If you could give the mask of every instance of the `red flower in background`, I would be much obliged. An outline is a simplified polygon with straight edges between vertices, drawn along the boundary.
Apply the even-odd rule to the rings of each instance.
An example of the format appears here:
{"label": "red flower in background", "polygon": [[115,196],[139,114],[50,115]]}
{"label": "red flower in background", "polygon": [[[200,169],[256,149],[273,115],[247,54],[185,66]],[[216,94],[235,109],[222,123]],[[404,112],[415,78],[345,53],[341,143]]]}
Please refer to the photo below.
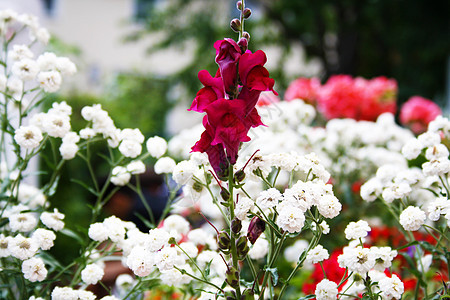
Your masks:
{"label": "red flower in background", "polygon": [[413,96],[406,102],[405,102],[400,111],[400,121],[403,125],[407,126],[416,134],[422,133],[426,131],[429,123],[435,119],[439,115],[443,113],[437,104],[430,100],[419,96]]}
{"label": "red flower in background", "polygon": [[318,106],[319,110],[327,119],[340,118],[351,118],[357,120],[362,120],[375,121],[378,116],[385,112],[395,113],[396,109],[396,103],[397,85],[395,80],[379,77],[369,80],[361,78],[353,78],[348,75],[334,75],[319,89]]}
{"label": "red flower in background", "polygon": [[288,101],[295,99],[301,99],[307,103],[315,106],[317,103],[318,93],[320,89],[321,85],[319,78],[298,78],[291,83],[288,87],[285,93],[284,99]]}

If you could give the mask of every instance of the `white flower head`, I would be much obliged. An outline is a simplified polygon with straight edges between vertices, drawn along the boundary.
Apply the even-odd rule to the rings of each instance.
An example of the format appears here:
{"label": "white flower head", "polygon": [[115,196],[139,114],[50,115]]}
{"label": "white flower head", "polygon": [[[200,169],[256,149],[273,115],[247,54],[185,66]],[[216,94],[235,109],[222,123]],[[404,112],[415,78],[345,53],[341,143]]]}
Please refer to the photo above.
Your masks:
{"label": "white flower head", "polygon": [[130,179],[131,179],[131,175],[128,171],[126,167],[118,166],[114,168],[113,167],[112,173],[111,182],[116,185],[119,186],[123,186],[129,183]]}
{"label": "white flower head", "polygon": [[138,174],[142,174],[145,173],[145,168],[146,170],[145,164],[140,160],[136,160],[131,162],[126,166],[127,171],[132,174],[134,175]]}
{"label": "white flower head", "polygon": [[403,228],[408,231],[417,231],[424,223],[426,219],[426,217],[425,212],[418,207],[413,206],[409,206],[400,214],[399,221]]}
{"label": "white flower head", "polygon": [[317,246],[309,251],[306,258],[307,260],[308,261],[313,264],[320,262],[329,258],[329,255],[328,250],[322,247],[324,246],[318,245]]}
{"label": "white flower head", "polygon": [[23,272],[25,278],[32,282],[40,281],[38,282],[40,282],[44,280],[47,276],[48,271],[47,270],[43,261],[41,258],[39,258],[33,257],[22,262],[22,274]]}
{"label": "white flower head", "polygon": [[62,230],[64,226],[64,222],[62,220],[66,217],[55,208],[53,213],[45,212],[41,213],[40,219],[45,226],[56,231]]}
{"label": "white flower head", "polygon": [[25,81],[33,80],[39,72],[39,68],[37,64],[34,60],[26,58],[23,59],[14,63],[11,70],[12,74],[16,76],[22,80]]}
{"label": "white flower head", "polygon": [[9,246],[12,241],[13,238],[9,236],[6,236],[5,238],[4,234],[0,234],[0,257],[7,257],[11,254],[10,251]]}
{"label": "white flower head", "polygon": [[160,250],[160,251],[156,252],[155,259],[156,264],[157,268],[161,271],[164,271],[172,269],[175,264],[177,260],[178,256],[176,249],[173,247],[165,247]]}
{"label": "white flower head", "polygon": [[101,267],[97,264],[88,264],[81,272],[81,278],[83,282],[89,285],[90,284],[95,284],[103,278],[104,272],[103,268]]}
{"label": "white flower head", "polygon": [[380,288],[383,299],[400,299],[404,291],[404,285],[398,277],[397,275],[393,274],[392,277],[386,277],[380,280],[379,281],[379,288]]}
{"label": "white flower head", "polygon": [[190,224],[189,223],[186,219],[179,215],[174,214],[169,216],[164,220],[163,227],[163,229],[170,233],[174,232],[178,234],[187,234],[190,228]]}
{"label": "white flower head", "polygon": [[170,237],[169,233],[164,229],[160,228],[157,228],[150,230],[148,235],[145,241],[144,242],[144,248],[152,252],[155,252],[159,250],[166,245],[167,245]]}
{"label": "white flower head", "polygon": [[338,262],[340,267],[344,268],[348,268],[350,271],[358,273],[361,275],[364,275],[375,266],[375,257],[369,248],[364,248],[360,246],[353,247],[355,248],[349,247],[345,247],[342,254],[338,256]]}
{"label": "white flower head", "polygon": [[44,71],[46,72],[41,72],[37,74],[37,79],[40,85],[44,90],[45,92],[49,92],[51,93],[55,92],[59,90],[62,82],[62,78],[60,73],[57,71]]}
{"label": "white flower head", "polygon": [[371,246],[371,251],[375,257],[375,262],[374,269],[379,271],[384,272],[385,269],[390,267],[392,265],[392,261],[397,255],[398,254],[396,250],[393,250],[389,247],[379,247]]}
{"label": "white flower head", "polygon": [[71,131],[70,117],[64,114],[52,113],[47,113],[46,117],[43,121],[43,130],[49,134],[49,136],[62,138]]}
{"label": "white flower head", "polygon": [[406,144],[402,147],[402,151],[401,149],[403,155],[406,159],[411,160],[417,158],[420,154],[422,150],[424,147],[422,143],[417,139],[415,138],[411,138],[413,139],[408,140]]}
{"label": "white flower head", "polygon": [[328,195],[323,195],[319,200],[317,207],[321,215],[327,218],[333,218],[337,216],[340,212],[342,208],[342,206],[338,199],[333,195],[330,195],[326,194]]}
{"label": "white flower head", "polygon": [[38,244],[41,249],[44,250],[49,250],[54,244],[54,240],[56,239],[56,235],[53,231],[41,228],[38,228],[33,232],[32,237]]}
{"label": "white flower head", "polygon": [[161,157],[161,158],[157,160],[154,166],[154,170],[156,174],[171,173],[174,171],[176,164],[174,160],[172,158],[168,157]]}
{"label": "white flower head", "polygon": [[198,168],[190,161],[180,161],[174,168],[173,171],[173,178],[176,183],[180,185],[183,185],[187,183],[192,177]]}
{"label": "white flower head", "polygon": [[38,223],[38,219],[36,217],[34,213],[27,212],[29,213],[26,213],[12,214],[9,218],[9,224],[12,231],[28,232],[32,231],[36,227]]}
{"label": "white flower head", "polygon": [[108,231],[106,227],[103,223],[98,222],[96,223],[90,224],[88,234],[91,239],[95,241],[102,242],[108,239]]}
{"label": "white flower head", "polygon": [[12,49],[8,51],[8,60],[17,61],[19,61],[26,58],[31,59],[35,56],[34,55],[27,45],[21,45],[15,44],[17,45],[13,45]]}
{"label": "white flower head", "polygon": [[138,142],[134,140],[130,139],[125,139],[120,143],[119,148],[118,148],[122,155],[126,157],[132,158],[136,158],[142,151],[142,145]]}
{"label": "white flower head", "polygon": [[260,259],[266,256],[268,252],[269,246],[269,244],[267,240],[262,236],[260,236],[253,245],[249,251],[248,254],[250,258],[256,260],[256,259]]}
{"label": "white flower head", "polygon": [[39,146],[41,141],[43,140],[42,132],[41,131],[38,127],[31,125],[29,126],[20,126],[15,132],[14,139],[21,148],[28,149],[33,149]]}
{"label": "white flower head", "polygon": [[253,200],[247,197],[240,197],[236,205],[235,210],[235,214],[238,219],[242,221],[242,220],[246,219],[247,215],[247,213],[254,209],[254,204],[255,204]]}
{"label": "white flower head", "polygon": [[79,148],[77,144],[75,143],[68,142],[64,142],[60,145],[59,149],[61,156],[64,160],[70,160],[74,158],[78,152]]}
{"label": "white flower head", "polygon": [[284,206],[278,210],[279,215],[278,216],[276,222],[277,225],[284,230],[290,233],[295,233],[301,231],[304,225],[305,219],[304,212],[301,208],[295,207]]}
{"label": "white flower head", "polygon": [[148,151],[152,157],[159,158],[167,151],[167,144],[166,140],[158,136],[154,136],[154,137],[148,139],[146,143],[146,146]]}
{"label": "white flower head", "polygon": [[315,294],[317,300],[336,300],[338,293],[338,288],[336,283],[327,279],[324,279],[316,285]]}
{"label": "white flower head", "polygon": [[261,192],[256,200],[256,204],[263,210],[277,206],[279,202],[283,199],[283,195],[275,188],[271,188],[269,189]]}
{"label": "white flower head", "polygon": [[19,259],[24,260],[28,259],[35,255],[39,248],[39,246],[37,242],[31,238],[27,238],[23,236],[19,233],[17,236],[12,239],[8,245],[11,255]]}
{"label": "white flower head", "polygon": [[366,237],[371,229],[367,222],[363,220],[359,220],[358,222],[350,222],[347,226],[345,230],[346,239],[350,240],[362,238]]}

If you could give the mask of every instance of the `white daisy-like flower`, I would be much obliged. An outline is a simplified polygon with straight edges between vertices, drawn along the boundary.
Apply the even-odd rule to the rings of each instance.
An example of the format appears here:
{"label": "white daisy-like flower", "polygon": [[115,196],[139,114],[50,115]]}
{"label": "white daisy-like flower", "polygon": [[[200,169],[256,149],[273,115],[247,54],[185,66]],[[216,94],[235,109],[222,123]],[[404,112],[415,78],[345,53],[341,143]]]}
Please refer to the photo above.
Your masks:
{"label": "white daisy-like flower", "polygon": [[40,281],[38,282],[40,282],[44,280],[47,276],[48,271],[47,270],[43,261],[41,258],[39,258],[33,257],[22,262],[22,274],[23,272],[25,278],[32,282]]}
{"label": "white daisy-like flower", "polygon": [[307,260],[308,261],[313,264],[317,263],[329,258],[329,254],[327,250],[321,245],[317,245],[317,246],[309,251],[306,258]]}
{"label": "white daisy-like flower", "polygon": [[94,223],[89,226],[88,235],[91,239],[95,241],[102,242],[108,239],[108,231],[106,227],[103,223],[97,222],[98,223]]}
{"label": "white daisy-like flower", "polygon": [[6,257],[10,255],[10,253],[9,246],[13,238],[10,236],[5,236],[4,234],[0,234],[0,257]]}
{"label": "white daisy-like flower", "polygon": [[148,151],[152,157],[159,158],[167,151],[167,147],[168,147],[166,140],[158,136],[154,136],[154,137],[148,139],[146,143],[146,146]]}
{"label": "white daisy-like flower", "polygon": [[148,235],[144,242],[144,245],[146,249],[150,251],[155,252],[159,250],[168,243],[170,236],[168,232],[164,229],[160,228],[157,228],[150,230]]}
{"label": "white daisy-like flower", "polygon": [[11,240],[8,245],[10,252],[11,255],[19,259],[24,260],[28,259],[35,255],[39,248],[38,244],[34,239],[25,237],[20,234],[19,234]]}
{"label": "white daisy-like flower", "polygon": [[342,254],[338,256],[338,262],[340,267],[344,268],[348,268],[350,271],[358,273],[361,275],[365,274],[374,267],[375,263],[375,257],[369,248],[365,248],[358,246],[354,248],[350,247],[345,247]]}
{"label": "white daisy-like flower", "polygon": [[60,73],[57,71],[44,71],[46,72],[41,72],[37,74],[37,79],[40,85],[44,90],[46,92],[52,93],[58,91],[60,88],[62,82],[62,78]]}
{"label": "white daisy-like flower", "polygon": [[247,217],[247,213],[251,211],[254,207],[254,203],[255,204],[253,200],[247,197],[240,197],[236,205],[235,210],[235,216],[242,221],[243,220]]}
{"label": "white daisy-like flower", "polygon": [[25,81],[32,80],[34,79],[39,71],[39,68],[37,64],[34,60],[26,58],[23,59],[14,63],[11,70],[12,74]]}
{"label": "white daisy-like flower", "polygon": [[277,206],[279,202],[283,199],[283,195],[275,188],[271,188],[269,189],[261,192],[256,200],[256,204],[263,210],[265,210]]}
{"label": "white daisy-like flower", "polygon": [[78,152],[79,148],[77,144],[75,143],[68,142],[64,142],[60,145],[59,149],[61,156],[64,160],[70,160],[74,158]]}
{"label": "white daisy-like flower", "polygon": [[168,157],[161,157],[161,158],[157,160],[154,166],[154,170],[156,174],[171,173],[173,172],[176,165],[175,161],[172,158]]}
{"label": "white daisy-like flower", "polygon": [[112,171],[111,182],[114,184],[118,186],[123,186],[129,183],[130,179],[131,179],[131,175],[128,171],[126,167],[118,166],[114,168],[113,169]]}
{"label": "white daisy-like flower", "polygon": [[39,146],[41,141],[43,140],[43,136],[41,131],[38,127],[31,125],[29,126],[20,126],[15,132],[14,139],[21,148],[28,149],[33,149]]}
{"label": "white daisy-like flower", "polygon": [[418,207],[413,206],[409,206],[400,214],[399,221],[403,228],[408,231],[416,231],[424,224],[426,217],[425,212]]}
{"label": "white daisy-like flower", "polygon": [[54,240],[56,239],[56,235],[53,231],[41,228],[38,228],[33,232],[32,237],[38,244],[41,249],[44,250],[49,250],[54,244]]}
{"label": "white daisy-like flower", "polygon": [[70,117],[64,114],[50,113],[48,113],[43,121],[43,125],[44,131],[48,133],[50,135],[49,136],[62,138],[71,131]]}
{"label": "white daisy-like flower", "polygon": [[136,276],[144,277],[150,274],[155,264],[155,254],[151,252],[140,246],[135,246],[131,251],[127,258],[126,262],[127,266],[131,269]]}
{"label": "white daisy-like flower", "polygon": [[371,229],[369,225],[366,221],[362,220],[357,221],[359,222],[350,222],[347,226],[344,232],[345,233],[346,239],[350,240],[362,238],[366,237]]}
{"label": "white daisy-like flower", "polygon": [[38,220],[35,215],[36,214],[32,213],[28,212],[29,213],[12,214],[14,215],[9,216],[9,224],[12,231],[28,232],[32,230],[37,226]]}
{"label": "white daisy-like flower", "polygon": [[375,257],[375,262],[374,269],[379,271],[384,272],[385,269],[390,267],[392,265],[392,261],[397,255],[398,254],[396,250],[393,250],[389,247],[377,247],[373,246],[370,248],[372,253]]}
{"label": "white daisy-like flower", "polygon": [[326,194],[321,197],[318,202],[317,207],[319,211],[320,214],[327,218],[333,218],[337,216],[340,212],[342,208],[342,206],[338,199],[333,195]]}
{"label": "white daisy-like flower", "polygon": [[338,288],[336,283],[327,279],[324,279],[316,285],[315,294],[317,300],[336,300],[338,293]]}
{"label": "white daisy-like flower", "polygon": [[169,216],[164,220],[163,227],[163,229],[171,233],[171,232],[175,232],[178,234],[186,234],[189,232],[190,226],[189,222],[186,219],[179,215],[174,214]]}
{"label": "white daisy-like flower", "polygon": [[304,212],[302,209],[295,207],[284,206],[280,209],[278,209],[278,214],[279,214],[277,218],[276,223],[280,228],[291,233],[300,232],[304,225],[305,219]]}
{"label": "white daisy-like flower", "polygon": [[175,264],[177,260],[178,256],[176,249],[172,247],[165,247],[160,250],[160,251],[156,252],[155,259],[156,264],[157,268],[161,271],[164,271],[172,269]]}
{"label": "white daisy-like flower", "polygon": [[383,299],[400,299],[404,291],[404,285],[398,277],[397,275],[393,274],[392,277],[386,277],[380,280],[378,284],[381,291],[381,292]]}
{"label": "white daisy-like flower", "polygon": [[145,173],[146,168],[144,163],[140,160],[136,160],[131,162],[126,166],[127,171],[134,175],[138,174],[142,174]]}
{"label": "white daisy-like flower", "polygon": [[131,158],[136,158],[142,151],[142,146],[140,143],[130,139],[125,139],[127,140],[122,140],[122,141],[119,146],[119,150],[123,156]]}
{"label": "white daisy-like flower", "polygon": [[51,295],[51,299],[54,300],[78,300],[78,291],[73,289],[69,287],[55,287],[52,292]]}
{"label": "white daisy-like flower", "polygon": [[97,264],[88,264],[81,272],[81,278],[83,282],[89,285],[90,284],[95,284],[103,278],[104,272],[103,268],[101,267]]}
{"label": "white daisy-like flower", "polygon": [[173,172],[173,178],[176,183],[180,185],[183,185],[187,183],[192,177],[198,168],[190,161],[181,161],[174,167]]}
{"label": "white daisy-like flower", "polygon": [[62,220],[66,217],[55,208],[53,213],[47,212],[43,212],[40,217],[40,219],[45,226],[56,231],[58,231],[64,228],[64,223]]}

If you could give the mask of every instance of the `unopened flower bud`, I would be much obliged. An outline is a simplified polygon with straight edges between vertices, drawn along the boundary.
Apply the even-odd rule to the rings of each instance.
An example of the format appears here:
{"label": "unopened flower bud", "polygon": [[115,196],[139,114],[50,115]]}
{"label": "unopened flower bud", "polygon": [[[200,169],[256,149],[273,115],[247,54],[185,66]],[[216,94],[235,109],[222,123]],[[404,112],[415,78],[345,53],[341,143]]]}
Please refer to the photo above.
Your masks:
{"label": "unopened flower bud", "polygon": [[229,290],[231,291],[226,291],[225,294],[225,299],[228,300],[237,300],[237,298],[236,294],[234,290]]}
{"label": "unopened flower bud", "polygon": [[241,10],[242,8],[242,1],[237,1],[236,5],[238,10]]}
{"label": "unopened flower bud", "polygon": [[220,194],[222,198],[224,201],[228,201],[230,197],[230,195],[229,191],[224,188],[221,188],[221,190]]}
{"label": "unopened flower bud", "polygon": [[231,229],[234,234],[238,234],[241,230],[242,229],[242,225],[241,221],[237,218],[234,218],[231,223]]}
{"label": "unopened flower bud", "polygon": [[236,288],[239,286],[239,273],[237,269],[233,266],[230,266],[226,272],[226,281],[231,287]]}
{"label": "unopened flower bud", "polygon": [[231,28],[234,32],[238,32],[240,31],[241,23],[239,19],[236,18],[234,19],[230,22],[230,26]]}
{"label": "unopened flower bud", "polygon": [[[242,53],[246,53],[244,52],[247,51],[248,47],[248,40],[244,38],[242,38],[238,41],[238,45],[240,48]],[[245,173],[241,170],[240,170],[235,174],[238,174],[238,172],[242,171],[243,176],[241,180],[239,181],[242,181],[245,177]]]}
{"label": "unopened flower bud", "polygon": [[254,300],[254,291],[252,289],[248,288],[249,289],[245,289],[242,294],[240,300]]}
{"label": "unopened flower bud", "polygon": [[250,249],[248,245],[248,241],[247,238],[248,237],[242,236],[236,241],[236,247],[239,261],[240,260],[244,260]]}
{"label": "unopened flower bud", "polygon": [[248,42],[250,39],[250,34],[248,32],[244,31],[242,35],[243,38],[247,39]]}
{"label": "unopened flower bud", "polygon": [[230,247],[230,238],[229,234],[226,231],[221,231],[217,237],[217,239],[218,247],[222,250],[228,250]]}
{"label": "unopened flower bud", "polygon": [[265,228],[265,222],[261,219],[259,217],[255,216],[256,217],[253,217],[249,225],[247,235],[249,241],[253,244],[254,244],[260,235],[264,232]]}
{"label": "unopened flower bud", "polygon": [[223,164],[219,164],[220,170],[216,173],[218,178],[221,180],[226,181],[228,179],[229,173],[229,164],[225,165]]}
{"label": "unopened flower bud", "polygon": [[176,245],[177,243],[174,237],[170,237],[168,241],[169,244],[172,245]]}
{"label": "unopened flower bud", "polygon": [[243,12],[243,16],[246,20],[247,19],[251,16],[251,10],[249,8],[245,8]]}
{"label": "unopened flower bud", "polygon": [[193,190],[199,193],[203,190],[203,185],[200,183],[196,181],[195,181],[192,186]]}

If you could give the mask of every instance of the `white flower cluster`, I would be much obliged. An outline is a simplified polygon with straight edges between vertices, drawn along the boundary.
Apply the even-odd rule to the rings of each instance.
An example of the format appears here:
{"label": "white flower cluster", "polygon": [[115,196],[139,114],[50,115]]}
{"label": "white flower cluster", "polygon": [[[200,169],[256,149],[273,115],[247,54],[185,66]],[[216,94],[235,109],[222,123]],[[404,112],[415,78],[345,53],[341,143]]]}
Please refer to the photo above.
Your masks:
{"label": "white flower cluster", "polygon": [[[419,230],[427,218],[432,221],[438,221],[443,214],[447,220],[447,224],[450,224],[450,203],[446,189],[448,185],[448,176],[450,169],[449,150],[442,140],[450,137],[450,121],[440,116],[430,123],[427,132],[423,133],[416,138],[410,138],[402,148],[403,161],[398,164],[390,164],[381,166],[377,171],[375,176],[361,186],[361,197],[367,201],[373,201],[378,198],[382,199],[388,204],[398,199],[407,200],[412,204],[404,208],[399,220],[404,229],[410,231]],[[426,160],[419,168],[415,167],[409,168],[407,161],[416,159],[420,156]]]}

